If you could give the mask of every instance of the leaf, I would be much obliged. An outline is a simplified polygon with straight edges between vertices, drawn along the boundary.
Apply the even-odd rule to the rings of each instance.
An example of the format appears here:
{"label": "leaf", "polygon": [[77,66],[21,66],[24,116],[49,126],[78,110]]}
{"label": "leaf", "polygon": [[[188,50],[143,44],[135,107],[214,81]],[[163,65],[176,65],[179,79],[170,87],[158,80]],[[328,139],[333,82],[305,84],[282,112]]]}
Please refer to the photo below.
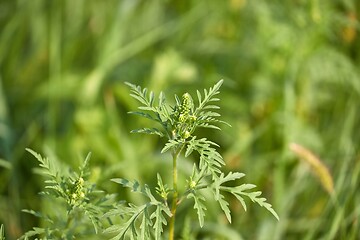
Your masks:
{"label": "leaf", "polygon": [[205,212],[206,208],[203,202],[205,201],[205,198],[201,195],[200,195],[196,192],[190,192],[192,193],[188,194],[187,198],[193,198],[194,200],[194,209],[198,210],[197,211],[198,218],[200,226],[201,227],[203,227],[204,223]]}
{"label": "leaf", "polygon": [[242,196],[246,196],[250,198],[252,202],[258,203],[261,207],[265,207],[278,221],[279,217],[275,211],[272,207],[272,205],[266,202],[266,198],[258,197],[262,194],[260,191],[250,192],[246,192],[244,191],[252,189],[256,187],[256,185],[252,184],[242,184],[242,185],[235,187],[225,187],[221,186],[220,189],[231,193],[239,200],[243,207],[245,211],[247,210],[245,202]]}
{"label": "leaf", "polygon": [[226,182],[233,181],[241,178],[245,176],[245,174],[244,173],[236,172],[232,173],[234,172],[229,172],[224,178],[224,174],[222,173],[218,181],[219,181],[219,185],[221,185]]}
{"label": "leaf", "polygon": [[139,86],[126,82],[124,83],[129,86],[131,90],[131,92],[130,96],[134,98],[144,105],[144,106],[139,107],[140,109],[145,110],[156,112],[156,110],[153,106],[154,100],[154,93],[151,91],[148,96],[148,90],[145,88],[143,89]]}
{"label": "leaf", "polygon": [[0,240],[5,240],[5,236],[3,223],[2,225],[1,223],[0,232]]}
{"label": "leaf", "polygon": [[220,195],[218,196],[217,200],[219,203],[221,208],[225,214],[227,219],[229,222],[230,224],[231,222],[231,216],[229,207],[229,203],[227,202],[222,194],[218,194]]}
{"label": "leaf", "polygon": [[56,178],[57,174],[58,176],[59,169],[55,163],[50,162],[48,158],[44,158],[39,154],[32,150],[28,148],[26,148],[26,152],[27,151],[33,155],[38,161],[40,163],[39,166],[44,170],[43,173],[53,178]]}
{"label": "leaf", "polygon": [[[221,173],[220,169],[225,163],[221,155],[217,152],[215,148],[211,147],[212,146],[219,146],[215,143],[210,141],[205,138],[200,139],[196,139],[196,137],[193,137],[188,143],[187,150],[186,148],[185,156],[188,156],[193,150],[197,151],[200,155],[199,170],[204,172],[205,173],[210,172],[212,176],[213,180],[214,179],[218,177],[217,175]],[[205,170],[207,171],[202,171]]]}
{"label": "leaf", "polygon": [[164,93],[161,91],[159,95],[159,106],[161,106],[165,105],[166,101],[166,97]]}
{"label": "leaf", "polygon": [[193,151],[194,149],[195,151],[196,143],[197,142],[194,142],[196,138],[197,137],[194,137],[188,141],[187,148],[185,152],[185,157],[188,157]]}
{"label": "leaf", "polygon": [[154,94],[151,90],[149,97],[149,103],[152,108],[154,101]]}
{"label": "leaf", "polygon": [[110,180],[121,185],[125,187],[130,188],[133,192],[137,192],[142,193],[144,194],[143,190],[140,185],[139,182],[135,181],[132,182],[126,179],[120,178],[114,178]]}
{"label": "leaf", "polygon": [[45,230],[47,229],[43,228],[34,227],[33,230],[31,230],[27,232],[20,238],[18,239],[29,239],[27,238],[32,237],[38,235],[44,234],[47,231]]}
{"label": "leaf", "polygon": [[183,143],[176,140],[169,140],[165,145],[163,149],[162,148],[161,153],[164,153],[171,149],[177,148],[179,145],[183,144]]}
{"label": "leaf", "polygon": [[150,239],[150,227],[152,226],[152,222],[150,218],[149,214],[147,210],[146,209],[143,213],[142,221],[140,227],[140,239]]}
{"label": "leaf", "polygon": [[218,98],[214,98],[215,95],[219,94],[219,90],[223,82],[223,80],[219,80],[212,88],[210,88],[208,92],[205,88],[204,91],[204,98],[202,98],[200,91],[197,91],[198,100],[199,102],[199,106],[195,109],[195,113],[196,115],[202,111],[206,105],[207,103],[216,101],[220,100]]}
{"label": "leaf", "polygon": [[247,194],[248,196],[252,201],[257,203],[261,206],[266,208],[269,212],[273,214],[274,217],[278,220],[279,220],[279,216],[278,215],[272,207],[272,205],[270,203],[266,202],[266,198],[259,198],[257,197],[261,195],[261,193],[259,190],[258,192],[254,192]]}
{"label": "leaf", "polygon": [[220,107],[216,105],[208,105],[203,108],[204,109],[220,109]]}
{"label": "leaf", "polygon": [[165,136],[164,135],[161,131],[156,128],[139,128],[141,129],[136,129],[131,131],[131,133],[143,133],[148,134],[159,135],[161,137]]}
{"label": "leaf", "polygon": [[131,114],[136,115],[152,120],[157,122],[161,122],[160,120],[152,116],[151,114],[142,112],[140,111],[131,111],[127,113]]}
{"label": "leaf", "polygon": [[[103,232],[106,233],[113,233],[118,231],[118,233],[115,237],[111,238],[111,240],[124,239],[125,236],[128,230],[131,229],[133,234],[137,235],[135,228],[135,223],[137,219],[146,208],[148,206],[145,204],[138,207],[134,207],[132,208],[134,212],[133,214],[128,221],[121,225],[113,225],[108,228]],[[135,234],[134,232],[135,230]]]}
{"label": "leaf", "polygon": [[150,218],[152,219],[155,218],[155,222],[153,227],[155,231],[155,238],[156,240],[160,240],[161,239],[161,235],[163,231],[163,225],[167,225],[167,223],[166,219],[163,214],[164,211],[169,217],[172,215],[169,208],[164,205],[160,203],[160,204],[157,205],[156,210],[151,216]]}
{"label": "leaf", "polygon": [[221,173],[219,178],[215,179],[214,183],[213,184],[212,188],[215,189],[215,200],[217,200],[220,198],[219,193],[220,195],[221,185],[223,184],[230,181],[234,181],[234,180],[242,178],[245,174],[237,172],[234,173],[232,172],[228,173],[224,178],[224,173]]}

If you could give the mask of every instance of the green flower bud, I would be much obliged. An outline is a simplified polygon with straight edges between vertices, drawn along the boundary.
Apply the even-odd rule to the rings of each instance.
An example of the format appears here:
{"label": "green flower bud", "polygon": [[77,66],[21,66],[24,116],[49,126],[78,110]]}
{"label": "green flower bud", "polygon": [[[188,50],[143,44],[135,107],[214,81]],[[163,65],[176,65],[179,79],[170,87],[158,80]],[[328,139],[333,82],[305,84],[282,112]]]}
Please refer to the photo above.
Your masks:
{"label": "green flower bud", "polygon": [[189,131],[185,131],[185,132],[183,136],[184,139],[186,139],[190,137],[191,135]]}
{"label": "green flower bud", "polygon": [[196,182],[192,180],[189,182],[189,186],[192,190],[193,189],[196,187]]}
{"label": "green flower bud", "polygon": [[[186,121],[187,120],[190,114],[190,113],[193,109],[193,101],[191,95],[189,93],[185,93],[184,95],[183,93],[182,100],[181,111],[180,116],[183,115],[183,119],[184,117]],[[182,122],[180,119],[179,120]]]}

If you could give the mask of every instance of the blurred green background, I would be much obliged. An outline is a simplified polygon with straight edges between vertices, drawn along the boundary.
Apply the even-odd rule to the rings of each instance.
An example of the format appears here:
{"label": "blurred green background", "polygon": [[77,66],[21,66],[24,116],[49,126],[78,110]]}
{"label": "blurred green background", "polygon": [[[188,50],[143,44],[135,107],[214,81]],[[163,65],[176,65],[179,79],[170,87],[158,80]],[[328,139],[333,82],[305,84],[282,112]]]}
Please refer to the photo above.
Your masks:
{"label": "blurred green background", "polygon": [[[37,160],[24,151],[26,147],[76,168],[88,152],[92,152],[92,180],[101,189],[111,192],[121,191],[108,180],[113,177],[123,177],[150,183],[156,183],[156,171],[166,176],[170,174],[169,156],[159,155],[163,140],[156,137],[130,134],[131,129],[147,125],[148,121],[126,114],[138,106],[130,96],[124,80],[159,92],[163,90],[170,100],[175,92],[180,95],[186,91],[194,95],[196,89],[208,88],[220,79],[226,80],[221,90],[221,115],[232,127],[224,126],[222,132],[205,130],[197,133],[219,143],[227,165],[225,171],[238,171],[246,173],[246,181],[256,184],[273,205],[281,219],[278,223],[266,210],[252,204],[246,213],[235,200],[231,204],[233,223],[229,226],[215,203],[209,203],[205,227],[199,231],[195,221],[193,230],[195,239],[360,239],[360,92],[360,46],[359,25],[360,3],[355,0],[295,0],[291,1],[267,0],[227,0],[217,1],[195,0],[155,0],[151,1],[133,0],[106,1],[94,0],[0,0],[0,223],[4,223],[8,239],[15,239],[40,222],[20,211],[25,208],[45,211],[51,211],[38,194],[43,186],[42,178],[32,172]],[[319,157],[320,166],[311,165],[305,154],[296,154],[288,148],[291,143],[299,144]],[[321,168],[329,168],[335,189],[332,195],[325,190]],[[191,164],[189,160],[184,160],[180,173],[189,174]],[[124,198],[137,202],[130,194],[122,193]]]}

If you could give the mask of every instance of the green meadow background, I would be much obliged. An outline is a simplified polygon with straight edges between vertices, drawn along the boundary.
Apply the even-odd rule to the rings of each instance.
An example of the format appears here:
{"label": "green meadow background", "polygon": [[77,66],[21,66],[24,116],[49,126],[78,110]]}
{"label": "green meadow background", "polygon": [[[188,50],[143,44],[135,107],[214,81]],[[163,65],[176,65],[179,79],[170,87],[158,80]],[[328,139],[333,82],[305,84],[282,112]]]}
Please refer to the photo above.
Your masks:
{"label": "green meadow background", "polygon": [[[359,29],[360,2],[353,0],[252,0],[223,0],[217,1],[195,0],[155,0],[151,1],[133,0],[0,0],[0,223],[4,224],[7,239],[15,239],[35,226],[41,226],[42,222],[20,210],[31,209],[51,213],[57,209],[38,194],[44,185],[43,178],[34,172],[37,162],[24,148],[29,148],[76,169],[88,153],[92,151],[91,166],[91,179],[100,189],[117,194],[123,199],[135,202],[142,201],[109,180],[115,177],[133,179],[155,186],[157,171],[171,184],[171,161],[169,155],[159,155],[165,141],[155,136],[130,134],[131,129],[148,126],[149,122],[126,113],[137,108],[137,102],[130,98],[126,81],[152,89],[156,94],[163,90],[171,103],[174,93],[180,95],[185,92],[196,95],[196,89],[208,88],[224,78],[220,96],[221,116],[233,127],[223,126],[221,131],[203,129],[196,134],[219,143],[221,152],[227,164],[223,171],[240,171],[246,174],[244,181],[256,184],[280,216],[279,222],[264,209],[249,202],[246,213],[236,199],[230,199],[233,221],[230,226],[216,203],[208,201],[205,227],[200,229],[195,215],[189,239],[257,239],[261,240],[296,239],[360,239],[360,42]],[[192,159],[180,159],[180,175],[187,176],[191,170]],[[179,210],[178,233],[183,223],[180,212],[191,211],[191,207]]]}

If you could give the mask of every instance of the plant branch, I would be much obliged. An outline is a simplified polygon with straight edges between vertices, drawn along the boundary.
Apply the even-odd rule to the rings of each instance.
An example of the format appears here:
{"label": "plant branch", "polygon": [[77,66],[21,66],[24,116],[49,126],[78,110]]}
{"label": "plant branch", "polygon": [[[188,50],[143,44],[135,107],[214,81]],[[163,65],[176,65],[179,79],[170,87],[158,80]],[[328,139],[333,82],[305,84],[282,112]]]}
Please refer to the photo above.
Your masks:
{"label": "plant branch", "polygon": [[169,240],[173,240],[174,238],[175,218],[177,206],[178,197],[177,182],[177,161],[178,157],[185,145],[186,144],[183,144],[175,150],[172,155],[173,159],[173,194],[171,210],[172,215],[170,219],[169,230]]}

